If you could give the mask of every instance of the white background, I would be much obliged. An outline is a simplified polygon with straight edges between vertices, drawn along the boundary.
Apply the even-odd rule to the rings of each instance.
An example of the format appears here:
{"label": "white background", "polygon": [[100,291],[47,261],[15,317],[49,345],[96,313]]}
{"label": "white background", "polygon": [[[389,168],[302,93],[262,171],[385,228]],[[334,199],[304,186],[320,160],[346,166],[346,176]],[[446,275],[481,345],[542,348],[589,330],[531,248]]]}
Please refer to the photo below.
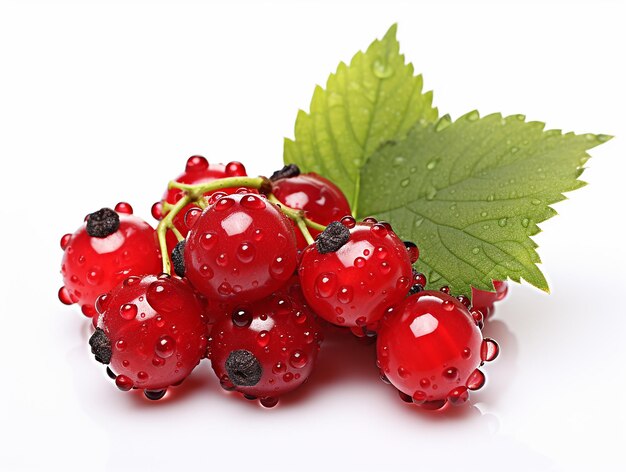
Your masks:
{"label": "white background", "polygon": [[[626,438],[626,342],[624,214],[626,75],[624,71],[625,11],[619,1],[421,2],[233,2],[221,4],[179,1],[40,2],[0,0],[0,242],[3,271],[0,275],[0,469],[5,470],[358,470],[625,470],[623,449]],[[182,171],[186,157],[197,152],[214,161],[244,160],[251,174],[268,173],[281,164],[283,136],[291,136],[297,108],[307,108],[315,84],[322,84],[337,64],[382,35],[396,21],[403,51],[424,75],[426,89],[435,89],[435,105],[455,117],[477,107],[482,112],[524,113],[554,129],[615,134],[617,138],[593,151],[584,179],[591,184],[556,206],[560,215],[542,225],[545,231],[536,238],[553,293],[549,296],[525,286],[514,286],[487,332],[501,342],[502,358],[486,368],[489,384],[473,397],[472,405],[442,414],[429,414],[402,404],[391,389],[378,381],[372,348],[361,346],[344,336],[331,335],[310,383],[270,411],[222,392],[207,363],[163,402],[149,403],[137,395],[118,392],[89,353],[87,322],[74,307],[63,307],[55,297],[61,282],[59,236],[78,227],[85,213],[126,200],[145,218],[169,179]]]}

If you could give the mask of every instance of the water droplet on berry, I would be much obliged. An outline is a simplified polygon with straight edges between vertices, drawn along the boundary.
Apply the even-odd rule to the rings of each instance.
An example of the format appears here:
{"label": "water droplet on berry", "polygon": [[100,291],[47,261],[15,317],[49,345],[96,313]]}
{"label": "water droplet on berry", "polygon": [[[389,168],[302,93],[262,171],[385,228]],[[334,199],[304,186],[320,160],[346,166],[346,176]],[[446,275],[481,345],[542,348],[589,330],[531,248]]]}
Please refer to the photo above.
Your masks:
{"label": "water droplet on berry", "polygon": [[339,290],[337,296],[337,298],[341,303],[346,304],[352,302],[353,298],[353,290],[351,287],[347,286],[342,286]]}
{"label": "water droplet on berry", "polygon": [[461,353],[461,357],[464,359],[469,359],[471,356],[471,352],[470,348],[467,347],[463,349]]}
{"label": "water droplet on berry", "polygon": [[209,163],[205,157],[198,155],[194,155],[190,157],[187,160],[185,172],[187,173],[203,171],[209,169]]}
{"label": "water droplet on berry", "polygon": [[70,305],[74,303],[67,288],[63,286],[63,287],[60,288],[58,293],[58,297],[61,302],[66,305]]}
{"label": "water droplet on berry", "polygon": [[130,320],[134,319],[137,315],[138,311],[137,306],[134,304],[125,304],[120,307],[119,312],[122,317],[126,320]]}
{"label": "water droplet on berry", "polygon": [[61,238],[60,243],[60,245],[62,250],[65,250],[68,245],[70,240],[71,240],[72,234],[66,234]]}
{"label": "water droplet on berry", "polygon": [[283,256],[279,256],[274,259],[270,265],[269,270],[271,276],[276,279],[280,279],[285,278],[287,265],[287,261]]}
{"label": "water droplet on berry", "polygon": [[267,347],[270,341],[270,334],[267,330],[262,330],[257,334],[256,339],[257,344],[262,348],[263,348]]}
{"label": "water droplet on berry", "polygon": [[336,291],[337,279],[334,273],[325,272],[319,275],[316,280],[315,285],[315,289],[318,296],[322,298],[328,298],[333,295]]}
{"label": "water droplet on berry", "polygon": [[126,286],[132,286],[138,283],[141,279],[140,277],[136,276],[132,276],[125,279],[124,284]]}
{"label": "water droplet on berry", "polygon": [[483,387],[486,381],[484,373],[478,369],[476,369],[470,375],[467,381],[466,385],[468,389],[473,390],[477,390]]}
{"label": "water droplet on berry", "polygon": [[115,207],[114,209],[117,213],[126,214],[130,215],[133,214],[133,209],[131,205],[125,202],[119,202]]}
{"label": "water droplet on berry", "polygon": [[279,361],[272,367],[272,371],[274,374],[278,374],[282,373],[286,371],[286,366],[283,362]]}
{"label": "water droplet on berry", "polygon": [[354,266],[358,268],[363,268],[365,265],[366,264],[366,260],[362,257],[356,257],[354,261]]}
{"label": "water droplet on berry", "polygon": [[118,375],[115,381],[116,385],[120,390],[124,391],[128,391],[133,388],[133,383],[131,379],[128,377],[124,375]]}
{"label": "water droplet on berry", "polygon": [[157,202],[152,205],[151,210],[151,214],[155,220],[161,220],[163,217],[163,205],[161,202]]}
{"label": "water droplet on berry", "polygon": [[384,275],[386,275],[390,273],[391,269],[391,265],[387,261],[383,261],[380,265],[380,272]]}
{"label": "water droplet on berry", "polygon": [[271,408],[275,407],[278,403],[280,399],[273,397],[266,397],[260,399],[259,402],[263,407],[267,408]]}
{"label": "water droplet on berry", "polygon": [[250,326],[252,322],[252,314],[248,310],[242,309],[234,310],[231,316],[232,322],[235,326],[242,328]]}
{"label": "water droplet on berry", "polygon": [[459,373],[457,369],[453,367],[452,367],[445,369],[442,374],[443,377],[450,381],[455,381],[458,377]]}
{"label": "water droplet on berry", "polygon": [[256,195],[247,195],[241,198],[240,204],[245,208],[257,210],[262,210],[266,208],[266,204],[264,200],[260,197]]}
{"label": "water droplet on berry", "polygon": [[292,378],[294,377],[292,373],[288,372],[284,374],[283,377],[282,377],[285,382],[289,382],[294,379]]}
{"label": "water droplet on berry", "polygon": [[410,376],[410,372],[406,369],[402,367],[398,367],[397,371],[399,376],[402,378],[406,378]]}
{"label": "water droplet on berry", "polygon": [[462,386],[454,389],[448,394],[448,401],[453,405],[459,405],[464,403],[468,401],[469,397],[469,393],[467,388]]}
{"label": "water droplet on berry", "polygon": [[427,388],[429,387],[431,382],[430,381],[428,378],[425,377],[420,380],[420,386],[423,388]]}
{"label": "water droplet on berry", "polygon": [[174,339],[169,336],[165,335],[160,337],[155,346],[155,351],[158,356],[162,358],[167,358],[171,357],[174,353],[176,348],[176,343]]}
{"label": "water droplet on berry", "polygon": [[97,315],[97,313],[93,305],[89,304],[86,304],[81,306],[81,312],[87,317],[93,317]]}
{"label": "water droplet on berry", "polygon": [[92,267],[87,273],[87,282],[92,285],[99,285],[102,281],[103,276],[103,272],[101,268],[99,267]]}
{"label": "water droplet on berry", "polygon": [[214,274],[213,270],[206,264],[204,264],[200,266],[199,271],[202,276],[207,279],[211,279],[214,275]]}
{"label": "water droplet on berry", "polygon": [[216,259],[216,264],[219,266],[224,267],[228,265],[228,257],[226,253],[221,253],[223,254],[219,254]]}
{"label": "water droplet on berry", "polygon": [[485,338],[481,345],[481,359],[486,362],[492,361],[498,356],[499,352],[499,347],[496,341],[490,338]]}
{"label": "water droplet on berry", "polygon": [[116,350],[122,352],[126,349],[127,345],[125,341],[123,339],[119,339],[115,344],[115,346]]}
{"label": "water droplet on berry", "polygon": [[225,211],[231,208],[235,205],[236,201],[232,198],[224,197],[217,201],[213,207],[216,211]]}
{"label": "water droplet on berry", "polygon": [[447,311],[451,311],[454,310],[455,305],[454,304],[452,301],[448,300],[445,300],[442,305],[443,309]]}
{"label": "water droplet on berry", "polygon": [[242,243],[237,250],[237,258],[243,263],[249,263],[253,261],[255,257],[256,253],[255,247],[248,243]]}
{"label": "water droplet on berry", "polygon": [[228,163],[225,167],[225,171],[227,176],[231,177],[235,177],[246,176],[246,170],[244,166],[241,162],[233,161]]}
{"label": "water droplet on berry", "polygon": [[370,230],[374,236],[381,238],[383,238],[387,236],[389,231],[387,227],[383,224],[377,223],[372,226]]}
{"label": "water droplet on berry", "polygon": [[139,382],[143,383],[147,381],[149,377],[149,375],[144,371],[139,371],[137,374],[137,378]]}
{"label": "water droplet on berry", "polygon": [[356,225],[356,219],[351,216],[344,216],[340,221],[343,225],[349,229],[353,229]]}
{"label": "water droplet on berry", "polygon": [[202,213],[202,209],[195,207],[193,207],[188,210],[185,214],[184,218],[184,222],[188,229],[189,228],[193,228],[198,220]]}
{"label": "water droplet on berry", "polygon": [[308,359],[305,353],[299,350],[292,351],[289,361],[290,365],[295,368],[301,369],[307,365]]}
{"label": "water droplet on berry", "polygon": [[414,393],[412,397],[412,401],[416,404],[420,405],[426,402],[427,398],[427,394],[423,391],[419,390]]}

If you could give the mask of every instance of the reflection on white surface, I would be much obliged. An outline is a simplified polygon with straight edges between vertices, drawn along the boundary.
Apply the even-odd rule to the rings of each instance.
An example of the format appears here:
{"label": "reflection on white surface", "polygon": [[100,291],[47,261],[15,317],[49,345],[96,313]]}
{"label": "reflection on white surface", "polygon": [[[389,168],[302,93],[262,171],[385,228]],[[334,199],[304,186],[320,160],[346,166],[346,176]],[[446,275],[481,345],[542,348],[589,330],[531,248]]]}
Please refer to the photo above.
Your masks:
{"label": "reflection on white surface", "polygon": [[415,318],[409,327],[416,338],[427,335],[433,332],[437,329],[438,325],[438,320],[429,313],[426,313],[422,315]]}

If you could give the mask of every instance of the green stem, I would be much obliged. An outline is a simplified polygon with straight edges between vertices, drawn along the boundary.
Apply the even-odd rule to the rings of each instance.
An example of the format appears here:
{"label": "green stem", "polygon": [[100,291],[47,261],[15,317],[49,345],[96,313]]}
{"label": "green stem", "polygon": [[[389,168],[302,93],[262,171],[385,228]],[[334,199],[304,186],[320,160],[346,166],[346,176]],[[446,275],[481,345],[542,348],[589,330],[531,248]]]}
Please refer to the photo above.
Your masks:
{"label": "green stem", "polygon": [[175,217],[185,206],[193,201],[193,200],[190,194],[185,194],[171,209],[163,219],[159,223],[157,227],[157,233],[160,249],[162,256],[163,272],[171,275],[171,266],[167,247],[166,236],[168,228],[176,234],[182,236],[174,226],[173,221]]}
{"label": "green stem", "polygon": [[285,205],[276,198],[273,194],[268,194],[268,200],[277,205],[284,214],[295,222],[308,244],[315,242],[309,230],[311,228],[320,231],[324,231],[326,227],[315,222],[305,217],[303,211],[291,208]]}
{"label": "green stem", "polygon": [[175,181],[171,181],[168,187],[169,189],[176,188],[182,190],[192,197],[192,201],[198,201],[204,193],[217,191],[222,189],[244,187],[258,189],[267,183],[267,179],[263,177],[232,177],[228,178],[218,179],[205,183],[192,185],[180,183]]}

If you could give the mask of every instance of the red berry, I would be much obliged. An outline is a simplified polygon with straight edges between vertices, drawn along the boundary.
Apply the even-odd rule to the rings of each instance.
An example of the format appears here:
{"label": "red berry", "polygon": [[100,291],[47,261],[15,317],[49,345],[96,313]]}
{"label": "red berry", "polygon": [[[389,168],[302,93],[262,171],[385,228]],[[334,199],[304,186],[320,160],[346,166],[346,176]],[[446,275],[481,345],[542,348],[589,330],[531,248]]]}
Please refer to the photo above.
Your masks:
{"label": "red berry", "polygon": [[227,302],[250,302],[266,297],[284,285],[295,272],[297,253],[294,231],[288,220],[276,207],[258,194],[232,194],[222,197],[202,214],[188,236],[184,251],[185,274],[195,288],[209,299]]}
{"label": "red berry", "polygon": [[442,408],[448,401],[453,404],[464,403],[468,398],[468,390],[478,390],[484,383],[484,376],[478,368],[485,361],[493,360],[498,354],[498,346],[492,339],[484,339],[466,306],[450,295],[437,291],[423,291],[407,298],[392,315],[384,319],[379,330],[377,345],[378,363],[384,376],[403,394],[412,397],[413,402],[429,409]]}
{"label": "red berry", "polygon": [[[194,155],[187,160],[185,171],[175,179],[177,182],[191,185],[205,183],[222,178],[247,176],[245,168],[240,162],[231,162],[227,164],[210,164],[204,156]],[[152,208],[152,214],[155,219],[159,220],[163,218],[163,202],[172,205],[178,202],[184,195],[183,191],[179,189],[169,189],[164,194],[161,201],[154,204]],[[190,204],[185,207],[174,219],[174,224],[184,237],[186,236],[190,229],[185,220],[186,213],[196,205]],[[170,254],[177,242],[175,235],[170,231],[167,232],[167,243]],[[230,188],[219,190],[227,194],[235,193],[237,188]],[[215,192],[207,192],[204,197],[209,197]]]}
{"label": "red berry", "polygon": [[[339,188],[330,181],[314,173],[308,173],[286,178],[281,178],[273,182],[273,194],[283,203],[290,208],[304,210],[306,217],[315,222],[325,226],[351,213],[349,203]],[[296,227],[292,220],[298,243],[298,248],[303,249],[309,245]],[[320,232],[310,228],[311,235],[315,238]]]}
{"label": "red berry", "polygon": [[115,207],[124,212],[103,209],[87,216],[85,223],[74,233],[64,235],[61,240],[61,246],[64,251],[61,269],[64,285],[59,292],[59,299],[66,304],[78,303],[85,315],[91,317],[96,314],[94,303],[99,295],[107,292],[129,276],[157,273],[161,270],[161,257],[154,229],[141,219],[130,214],[131,208],[129,204],[121,203]]}
{"label": "red berry", "polygon": [[[407,294],[412,282],[412,271],[408,253],[402,241],[382,223],[355,223],[352,218],[343,218],[342,224],[334,223],[319,237],[315,245],[311,245],[304,251],[299,268],[299,273],[304,295],[311,308],[321,317],[332,323],[346,327],[363,326],[378,321],[390,307],[402,301]],[[326,242],[337,240],[329,231],[341,231],[340,227],[344,228],[347,242],[333,251],[333,247],[326,248]]]}
{"label": "red berry", "polygon": [[242,304],[223,317],[214,325],[209,343],[209,354],[212,366],[223,387],[228,390],[237,390],[250,399],[258,397],[263,405],[267,407],[274,406],[280,396],[293,390],[306,381],[313,369],[322,339],[320,327],[311,311],[304,305],[297,279],[295,277],[286,286],[268,297],[250,304]]}
{"label": "red berry", "polygon": [[207,328],[203,314],[203,306],[191,287],[184,281],[164,275],[159,277],[151,275],[140,277],[130,277],[98,300],[98,308],[102,310],[96,330],[89,341],[97,361],[110,365],[110,370],[117,373],[116,384],[122,390],[143,388],[150,399],[160,398],[164,389],[185,379],[206,353],[207,337]]}
{"label": "red berry", "polygon": [[503,300],[506,296],[508,292],[508,285],[506,281],[494,281],[493,283],[495,291],[493,292],[472,288],[472,305],[474,309],[482,312],[484,319],[488,319],[493,315],[495,302]]}

